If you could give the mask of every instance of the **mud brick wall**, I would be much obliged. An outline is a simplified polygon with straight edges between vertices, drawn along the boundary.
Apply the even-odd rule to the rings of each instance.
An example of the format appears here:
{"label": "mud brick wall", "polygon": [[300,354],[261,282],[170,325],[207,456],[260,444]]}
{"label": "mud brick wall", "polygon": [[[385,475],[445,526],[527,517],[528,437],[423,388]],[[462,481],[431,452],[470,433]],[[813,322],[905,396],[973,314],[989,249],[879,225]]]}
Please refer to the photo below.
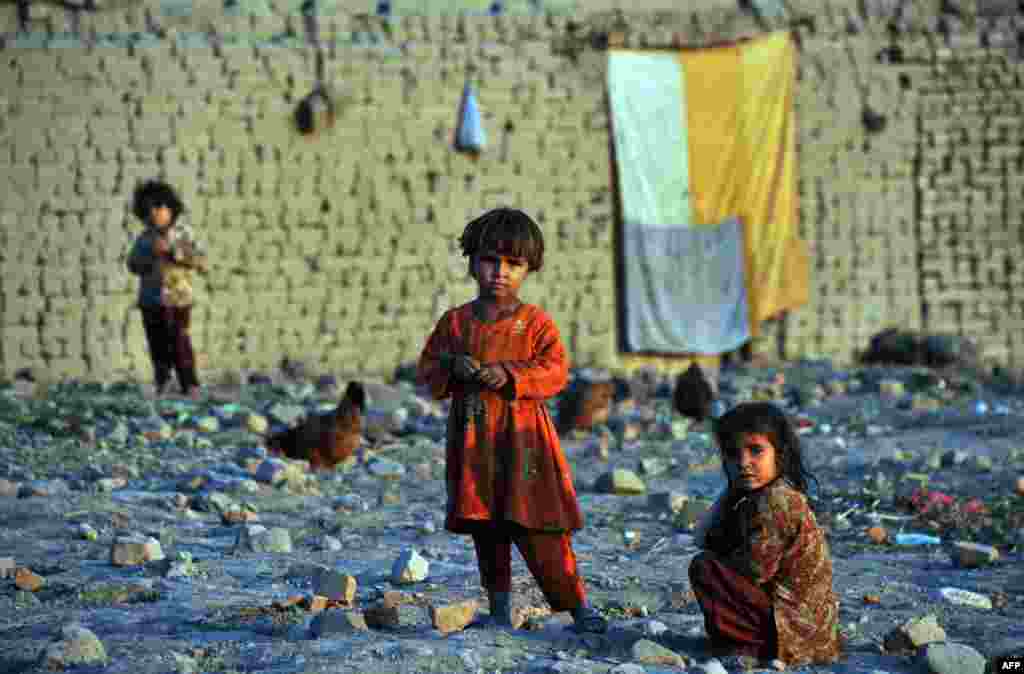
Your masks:
{"label": "mud brick wall", "polygon": [[[135,295],[138,281],[125,271],[122,255],[141,226],[126,210],[135,181],[160,174],[177,186],[211,249],[212,272],[198,283],[192,333],[203,373],[240,368],[270,369],[287,356],[305,361],[315,371],[378,376],[415,357],[440,312],[473,296],[455,240],[468,219],[498,204],[522,205],[542,223],[550,251],[547,269],[527,283],[524,299],[540,302],[555,316],[576,364],[616,368],[649,361],[617,353],[614,256],[616,221],[608,146],[604,51],[590,38],[614,32],[630,47],[700,46],[783,26],[784,16],[758,23],[731,2],[705,1],[680,12],[667,3],[577,2],[537,16],[509,1],[505,17],[443,13],[420,17],[399,1],[392,20],[365,14],[371,3],[345,0],[321,8],[319,37],[327,43],[326,76],[342,103],[336,126],[310,139],[293,131],[290,113],[315,82],[314,50],[304,44],[299,3],[240,3],[241,11],[153,2],[118,11],[72,17],[61,9],[34,5],[29,35],[14,36],[14,5],[0,6],[0,178],[7,187],[0,203],[1,368],[7,376],[23,366],[71,377],[151,376]],[[999,249],[1015,264],[1021,212],[1019,128],[1008,123],[1021,77],[1015,50],[1020,18],[981,2],[965,3],[956,22],[942,15],[936,2],[793,2],[802,22],[797,110],[800,160],[801,226],[813,254],[811,304],[787,317],[786,355],[825,355],[847,362],[874,332],[889,325],[934,327],[971,335],[1003,362],[1022,352],[1014,342],[1013,265],[992,264],[985,248]],[[490,145],[478,162],[450,151],[460,89],[468,75],[477,85]],[[1002,102],[984,110],[965,138],[952,132],[963,115],[953,102],[976,105],[978,94],[963,95],[964,72]],[[889,123],[880,134],[866,134],[860,121],[857,82]],[[968,244],[982,252],[975,279],[960,274]],[[953,224],[967,231],[955,244],[938,231]],[[984,306],[1003,332],[982,331]],[[1002,205],[974,208],[982,191]],[[770,352],[775,324],[757,347]]]}
{"label": "mud brick wall", "polygon": [[924,319],[930,329],[984,335],[989,355],[1019,364],[1024,358],[1024,295],[1024,151],[1024,65],[1015,49],[1007,50],[996,41],[1007,31],[996,21],[983,41],[963,42],[957,50],[941,50],[922,78],[919,140],[921,204],[919,220]]}

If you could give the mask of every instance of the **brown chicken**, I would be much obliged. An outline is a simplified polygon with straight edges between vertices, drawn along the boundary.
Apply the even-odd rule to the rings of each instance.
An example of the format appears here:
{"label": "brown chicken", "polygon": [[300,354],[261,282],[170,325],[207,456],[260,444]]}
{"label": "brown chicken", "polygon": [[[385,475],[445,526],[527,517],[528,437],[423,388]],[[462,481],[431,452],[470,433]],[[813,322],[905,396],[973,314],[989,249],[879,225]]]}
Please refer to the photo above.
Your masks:
{"label": "brown chicken", "polygon": [[588,430],[598,425],[607,423],[610,413],[615,390],[614,382],[609,381],[584,381],[561,397],[557,412],[558,430],[562,435],[574,430]]}
{"label": "brown chicken", "polygon": [[682,415],[693,419],[698,423],[710,417],[712,403],[715,397],[714,392],[702,369],[699,364],[693,363],[685,372],[680,374],[677,378],[673,395],[673,408]]}
{"label": "brown chicken", "polygon": [[276,454],[282,454],[292,459],[309,461],[313,469],[331,469],[351,456],[359,445],[361,438],[362,426],[366,405],[365,390],[360,382],[350,382],[341,401],[333,412],[313,415],[304,420],[300,425],[269,437],[266,444],[269,451]]}

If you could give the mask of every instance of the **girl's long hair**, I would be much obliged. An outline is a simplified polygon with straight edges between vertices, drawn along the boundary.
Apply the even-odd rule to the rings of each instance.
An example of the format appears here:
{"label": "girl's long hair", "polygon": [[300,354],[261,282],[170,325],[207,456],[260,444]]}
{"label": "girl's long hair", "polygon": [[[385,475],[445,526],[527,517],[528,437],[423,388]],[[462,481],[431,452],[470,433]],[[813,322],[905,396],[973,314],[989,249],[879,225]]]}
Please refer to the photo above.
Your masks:
{"label": "girl's long hair", "polygon": [[763,434],[769,438],[776,450],[781,476],[802,493],[808,494],[809,481],[813,480],[820,492],[820,485],[804,464],[800,442],[791,422],[778,406],[769,402],[751,402],[738,405],[713,422],[713,432],[720,451],[724,454],[735,454],[739,451],[743,434],[752,433]]}

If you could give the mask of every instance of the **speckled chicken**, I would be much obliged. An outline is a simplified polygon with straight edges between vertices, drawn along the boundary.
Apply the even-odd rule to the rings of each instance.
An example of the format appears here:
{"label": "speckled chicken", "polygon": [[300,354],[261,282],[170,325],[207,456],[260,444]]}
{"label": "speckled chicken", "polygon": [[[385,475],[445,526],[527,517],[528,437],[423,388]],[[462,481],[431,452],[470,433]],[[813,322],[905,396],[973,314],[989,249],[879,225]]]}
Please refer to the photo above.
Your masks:
{"label": "speckled chicken", "polygon": [[333,412],[310,416],[297,426],[269,437],[266,444],[270,452],[284,455],[292,459],[309,461],[313,469],[330,469],[349,458],[359,446],[366,403],[365,390],[360,382],[350,382],[341,401]]}

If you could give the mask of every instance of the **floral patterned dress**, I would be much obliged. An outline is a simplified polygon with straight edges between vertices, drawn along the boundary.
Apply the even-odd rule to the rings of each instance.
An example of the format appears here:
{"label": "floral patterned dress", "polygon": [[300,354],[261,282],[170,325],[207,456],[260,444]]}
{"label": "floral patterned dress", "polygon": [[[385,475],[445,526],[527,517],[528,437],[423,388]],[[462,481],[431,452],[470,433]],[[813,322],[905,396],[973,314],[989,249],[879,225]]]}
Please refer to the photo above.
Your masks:
{"label": "floral patterned dress", "polygon": [[[466,521],[510,521],[532,530],[564,532],[582,529],[583,521],[569,467],[545,401],[560,392],[568,382],[568,359],[558,331],[550,316],[536,305],[522,304],[512,315],[489,324],[476,318],[469,303],[444,313],[428,340],[417,368],[420,381],[428,385],[435,399],[453,398],[447,433],[446,469],[448,500],[445,528],[456,533],[470,533]],[[485,365],[502,362],[510,374],[511,386],[505,388],[509,395],[457,381],[440,363],[441,353],[468,354]]]}
{"label": "floral patterned dress", "polygon": [[840,656],[842,647],[838,624],[838,599],[833,590],[831,561],[828,544],[803,493],[781,478],[751,494],[724,492],[697,526],[697,544],[715,554],[725,564],[757,583],[771,596],[778,639],[778,658],[790,665],[833,662]]}

